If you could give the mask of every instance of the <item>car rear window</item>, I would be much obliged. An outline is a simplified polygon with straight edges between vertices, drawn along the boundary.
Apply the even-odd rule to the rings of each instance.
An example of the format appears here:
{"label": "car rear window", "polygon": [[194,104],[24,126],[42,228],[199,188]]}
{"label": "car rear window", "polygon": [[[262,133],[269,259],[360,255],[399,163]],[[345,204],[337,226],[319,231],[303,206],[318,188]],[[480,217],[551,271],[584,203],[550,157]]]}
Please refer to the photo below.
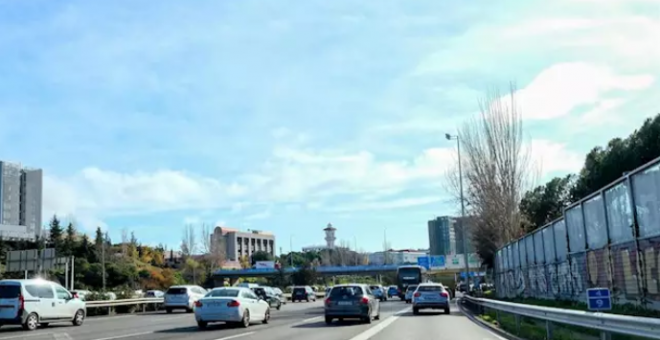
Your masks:
{"label": "car rear window", "polygon": [[438,291],[443,291],[444,289],[440,286],[421,286],[416,290],[421,291],[431,291],[429,292]]}
{"label": "car rear window", "polygon": [[237,297],[239,293],[239,289],[218,289],[210,292],[205,296],[207,297]]}
{"label": "car rear window", "polygon": [[407,291],[413,291],[417,289],[417,286],[408,286]]}
{"label": "car rear window", "polygon": [[11,299],[18,298],[21,292],[20,286],[14,285],[0,285],[0,299]]}
{"label": "car rear window", "polygon": [[334,298],[343,297],[350,296],[348,297],[358,296],[362,296],[363,294],[362,288],[358,286],[347,286],[343,287],[337,287],[333,288],[330,294],[330,297]]}
{"label": "car rear window", "polygon": [[293,292],[296,293],[306,293],[306,289],[304,288],[294,288]]}
{"label": "car rear window", "polygon": [[168,288],[167,294],[178,295],[186,294],[187,292],[187,288],[170,288],[169,290]]}

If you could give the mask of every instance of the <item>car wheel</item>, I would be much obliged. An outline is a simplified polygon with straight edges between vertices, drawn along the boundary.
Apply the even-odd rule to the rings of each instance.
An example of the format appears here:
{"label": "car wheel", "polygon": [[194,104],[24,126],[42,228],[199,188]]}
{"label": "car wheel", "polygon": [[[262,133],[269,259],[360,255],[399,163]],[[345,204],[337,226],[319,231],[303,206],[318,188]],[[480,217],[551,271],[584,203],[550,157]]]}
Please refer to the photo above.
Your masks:
{"label": "car wheel", "polygon": [[31,313],[26,317],[25,321],[22,325],[22,326],[24,330],[33,331],[37,329],[39,323],[38,322],[38,318],[37,314],[33,313]]}
{"label": "car wheel", "polygon": [[333,319],[332,317],[326,316],[325,318],[325,322],[328,326],[329,325],[332,323]]}
{"label": "car wheel", "polygon": [[84,320],[85,314],[83,310],[78,310],[74,316],[72,323],[75,326],[80,326],[83,324]]}
{"label": "car wheel", "polygon": [[378,313],[374,318],[374,320],[380,320],[380,310]]}
{"label": "car wheel", "polygon": [[248,328],[250,324],[250,315],[249,310],[245,310],[243,316],[241,323],[241,326],[244,328]]}
{"label": "car wheel", "polygon": [[206,329],[208,324],[207,322],[203,321],[197,321],[198,328],[201,329]]}
{"label": "car wheel", "polygon": [[372,319],[370,315],[368,316],[364,318],[363,317],[363,322],[367,324],[371,324],[372,323]]}
{"label": "car wheel", "polygon": [[172,313],[172,309],[170,308],[166,308],[166,312],[167,314],[171,314]]}
{"label": "car wheel", "polygon": [[413,309],[413,313],[414,315],[418,315],[419,313],[419,309],[414,307]]}
{"label": "car wheel", "polygon": [[444,312],[446,313],[444,314],[450,314],[450,309],[449,308],[445,308]]}
{"label": "car wheel", "polygon": [[310,302],[310,299],[308,298],[307,297],[306,302]]}
{"label": "car wheel", "polygon": [[276,308],[276,310],[280,311],[279,310],[281,309],[282,303],[279,303]]}
{"label": "car wheel", "polygon": [[265,313],[264,317],[263,324],[268,324],[270,317],[270,308],[268,308]]}

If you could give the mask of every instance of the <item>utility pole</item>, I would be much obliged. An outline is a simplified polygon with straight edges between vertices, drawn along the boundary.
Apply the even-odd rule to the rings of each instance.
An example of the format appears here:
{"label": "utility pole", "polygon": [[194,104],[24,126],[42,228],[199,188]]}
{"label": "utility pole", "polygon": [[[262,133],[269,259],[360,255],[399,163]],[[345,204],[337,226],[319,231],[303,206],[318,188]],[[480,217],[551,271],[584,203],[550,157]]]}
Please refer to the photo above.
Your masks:
{"label": "utility pole", "polygon": [[463,241],[462,239],[465,266],[466,282],[466,290],[469,291],[470,289],[470,283],[469,269],[467,240],[468,236],[464,221],[465,219],[465,206],[463,189],[462,170],[461,158],[460,147],[460,139],[459,135],[453,136],[449,134],[446,134],[446,139],[451,140],[455,139],[457,143],[458,164],[459,170],[459,184],[461,207],[461,221],[460,226],[463,236]]}

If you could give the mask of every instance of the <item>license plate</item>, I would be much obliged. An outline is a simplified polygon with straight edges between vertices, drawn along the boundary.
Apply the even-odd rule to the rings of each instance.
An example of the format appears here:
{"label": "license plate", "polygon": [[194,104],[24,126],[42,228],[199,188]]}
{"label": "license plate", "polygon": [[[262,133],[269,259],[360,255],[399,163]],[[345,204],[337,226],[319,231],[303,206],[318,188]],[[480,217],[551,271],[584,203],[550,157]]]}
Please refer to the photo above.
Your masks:
{"label": "license plate", "polygon": [[342,301],[338,302],[338,305],[346,306],[347,305],[352,305],[353,303],[349,301]]}

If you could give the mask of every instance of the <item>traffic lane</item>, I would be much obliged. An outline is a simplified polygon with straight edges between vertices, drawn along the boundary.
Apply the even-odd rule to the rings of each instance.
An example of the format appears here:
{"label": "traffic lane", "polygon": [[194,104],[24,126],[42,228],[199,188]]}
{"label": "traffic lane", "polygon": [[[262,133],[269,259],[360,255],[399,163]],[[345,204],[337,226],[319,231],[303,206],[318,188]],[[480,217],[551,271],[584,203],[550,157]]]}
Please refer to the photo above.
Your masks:
{"label": "traffic lane", "polygon": [[[86,320],[84,325],[80,327],[74,327],[68,323],[56,324],[30,332],[25,332],[19,327],[3,328],[0,332],[0,340],[19,339],[24,337],[31,340],[54,339],[94,340],[101,339],[105,340],[127,338],[180,338],[185,336],[189,333],[199,333],[193,313],[174,313],[170,314],[162,313],[154,313],[91,318]],[[271,323],[294,322],[308,318],[322,312],[322,302],[307,303],[291,308],[287,304],[278,311],[273,309]],[[219,324],[208,327],[212,331],[218,331],[227,330],[235,333],[237,329],[224,325]],[[217,336],[212,339],[220,338]]]}
{"label": "traffic lane", "polygon": [[188,324],[194,318],[193,314],[169,314],[161,313],[159,314],[149,314],[131,315],[88,319],[82,326],[78,327],[72,326],[71,323],[61,323],[49,325],[48,327],[40,327],[38,330],[29,332],[25,331],[20,327],[11,327],[7,326],[0,333],[0,340],[19,339],[25,338],[30,340],[53,339],[100,339],[129,334],[142,333],[157,329],[162,329],[170,327],[175,327]]}
{"label": "traffic lane", "polygon": [[[410,309],[410,306],[398,300],[381,302],[381,316],[380,320],[375,320],[370,324],[363,323],[358,320],[347,319],[342,322],[335,321],[330,325],[325,325],[324,315],[321,309],[319,315],[293,324],[287,324],[270,327],[261,332],[256,329],[235,333],[236,337],[245,334],[239,338],[242,340],[307,340],[311,339],[318,340],[349,340],[373,327],[375,327],[392,317],[397,313],[401,313]],[[204,340],[212,340],[212,338],[204,338]],[[253,330],[255,333],[246,334]]]}
{"label": "traffic lane", "polygon": [[360,340],[364,339],[383,340],[418,339],[431,338],[441,340],[504,340],[504,339],[474,323],[462,314],[456,305],[451,304],[451,314],[446,314],[442,311],[430,310],[421,310],[419,315],[415,315],[410,311],[398,315],[394,321],[387,327],[370,336],[366,336],[350,340]]}

